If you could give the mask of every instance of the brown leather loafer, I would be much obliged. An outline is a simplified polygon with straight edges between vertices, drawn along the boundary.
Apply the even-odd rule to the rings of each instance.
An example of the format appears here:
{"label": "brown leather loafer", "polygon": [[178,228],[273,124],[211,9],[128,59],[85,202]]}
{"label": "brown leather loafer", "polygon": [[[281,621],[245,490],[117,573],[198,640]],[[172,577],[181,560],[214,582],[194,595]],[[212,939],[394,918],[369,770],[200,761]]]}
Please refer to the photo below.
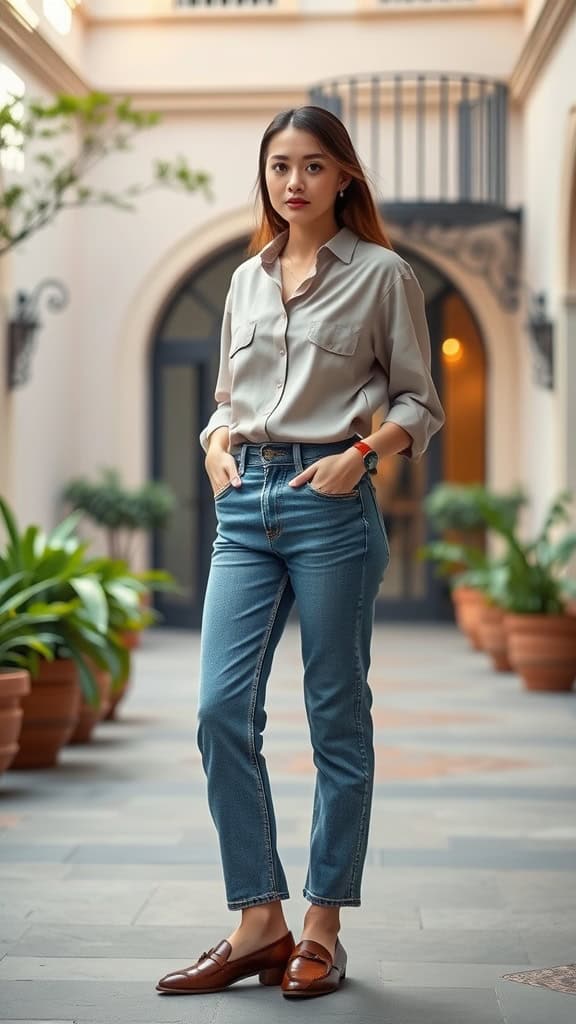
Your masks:
{"label": "brown leather loafer", "polygon": [[294,938],[290,931],[279,940],[245,956],[229,961],[232,948],[228,940],[223,940],[216,946],[203,953],[193,965],[162,977],[156,986],[158,992],[173,994],[189,994],[217,992],[244,978],[258,974],[260,983],[264,985],[280,985],[286,965],[294,948]]}
{"label": "brown leather loafer", "polygon": [[312,940],[304,940],[296,945],[289,959],[282,981],[282,994],[287,997],[310,997],[328,994],[338,989],[341,980],[346,976],[347,953],[338,938],[333,959],[328,950],[320,944]]}

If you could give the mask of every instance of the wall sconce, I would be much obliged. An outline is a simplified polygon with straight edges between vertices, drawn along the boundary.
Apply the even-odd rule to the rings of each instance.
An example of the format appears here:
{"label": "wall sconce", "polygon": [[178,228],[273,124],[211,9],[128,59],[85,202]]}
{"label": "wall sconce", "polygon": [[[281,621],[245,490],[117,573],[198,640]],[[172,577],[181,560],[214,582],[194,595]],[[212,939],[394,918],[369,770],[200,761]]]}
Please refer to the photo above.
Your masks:
{"label": "wall sconce", "polygon": [[18,291],[16,301],[16,315],[8,322],[8,385],[10,389],[25,385],[30,378],[30,368],[32,353],[34,349],[36,332],[41,326],[38,316],[38,308],[41,295],[50,290],[47,300],[47,307],[54,312],[62,311],[67,305],[69,300],[69,294],[63,283],[55,279],[45,279],[30,293]]}
{"label": "wall sconce", "polygon": [[541,292],[531,296],[532,308],[527,325],[532,341],[534,356],[534,372],[536,382],[543,388],[552,389],[554,385],[554,338],[553,323],[548,318],[546,312],[546,294]]}

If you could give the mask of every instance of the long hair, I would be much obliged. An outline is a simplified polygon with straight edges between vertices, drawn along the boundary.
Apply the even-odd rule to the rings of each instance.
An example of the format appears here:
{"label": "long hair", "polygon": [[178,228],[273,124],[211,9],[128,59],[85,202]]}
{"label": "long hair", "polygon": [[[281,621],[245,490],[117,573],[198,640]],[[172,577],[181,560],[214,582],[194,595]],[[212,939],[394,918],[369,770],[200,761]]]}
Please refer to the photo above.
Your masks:
{"label": "long hair", "polygon": [[290,126],[308,132],[316,137],[324,150],[338,165],[341,171],[352,179],[341,197],[336,197],[334,210],[335,218],[339,228],[348,227],[362,239],[392,249],[390,242],[367,181],[366,176],[344,124],[333,114],[319,106],[308,105],[279,112],[266,129],[261,141],[258,166],[256,216],[258,223],[250,240],[247,252],[252,257],[290,225],[274,208],[271,203],[266,182],[265,168],[270,143],[274,135]]}

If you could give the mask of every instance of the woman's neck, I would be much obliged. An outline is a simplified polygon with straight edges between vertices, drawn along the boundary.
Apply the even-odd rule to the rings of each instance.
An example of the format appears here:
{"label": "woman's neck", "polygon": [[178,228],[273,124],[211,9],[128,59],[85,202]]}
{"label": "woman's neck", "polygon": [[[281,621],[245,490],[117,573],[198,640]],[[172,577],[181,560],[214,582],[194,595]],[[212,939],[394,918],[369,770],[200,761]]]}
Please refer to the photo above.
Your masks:
{"label": "woman's neck", "polygon": [[340,229],[334,220],[330,223],[320,223],[307,226],[291,225],[289,229],[289,235],[286,243],[282,251],[282,255],[296,264],[308,264],[314,259],[319,248],[336,235]]}

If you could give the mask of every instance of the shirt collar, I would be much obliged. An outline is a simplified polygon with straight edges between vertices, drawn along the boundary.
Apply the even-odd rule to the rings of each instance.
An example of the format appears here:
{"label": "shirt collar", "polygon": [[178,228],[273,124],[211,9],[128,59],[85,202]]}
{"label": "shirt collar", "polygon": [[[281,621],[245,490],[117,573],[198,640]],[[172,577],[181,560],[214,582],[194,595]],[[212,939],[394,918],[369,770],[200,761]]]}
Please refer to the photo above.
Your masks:
{"label": "shirt collar", "polygon": [[[342,262],[347,264],[351,263],[356,246],[359,240],[358,236],[349,228],[343,227],[330,239],[320,247],[319,252],[326,247]],[[260,253],[262,265],[269,266],[274,262],[287,240],[289,233],[289,229],[285,229],[263,248]]]}

